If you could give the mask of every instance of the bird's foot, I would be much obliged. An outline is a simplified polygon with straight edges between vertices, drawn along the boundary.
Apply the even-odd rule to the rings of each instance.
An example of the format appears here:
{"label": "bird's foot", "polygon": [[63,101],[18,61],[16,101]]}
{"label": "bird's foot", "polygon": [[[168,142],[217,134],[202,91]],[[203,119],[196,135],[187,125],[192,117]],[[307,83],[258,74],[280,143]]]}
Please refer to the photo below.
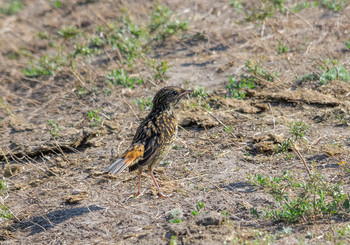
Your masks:
{"label": "bird's foot", "polygon": [[158,195],[159,197],[164,198],[169,198],[174,194],[170,194],[166,195],[161,192],[159,192]]}
{"label": "bird's foot", "polygon": [[133,197],[134,198],[138,198],[141,194],[141,192],[136,193]]}

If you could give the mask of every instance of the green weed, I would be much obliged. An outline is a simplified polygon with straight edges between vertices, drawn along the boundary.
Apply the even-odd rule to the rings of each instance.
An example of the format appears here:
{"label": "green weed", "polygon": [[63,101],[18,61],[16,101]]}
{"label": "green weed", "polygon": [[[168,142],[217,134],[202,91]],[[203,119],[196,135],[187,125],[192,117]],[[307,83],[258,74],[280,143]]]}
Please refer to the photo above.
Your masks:
{"label": "green weed", "polygon": [[346,47],[349,49],[350,49],[350,38],[349,40],[345,42]]}
{"label": "green weed", "polygon": [[232,131],[233,127],[231,125],[227,127],[225,127],[223,128],[224,132],[229,133]]}
{"label": "green weed", "polygon": [[13,215],[6,205],[4,203],[5,200],[8,196],[7,189],[8,191],[8,186],[5,178],[3,177],[0,181],[0,222],[2,218],[3,219],[12,219]]}
{"label": "green weed", "polygon": [[343,65],[339,65],[337,61],[331,61],[330,59],[326,59],[324,60],[323,60],[321,65],[318,66],[320,72],[314,72],[303,76],[298,79],[298,82],[313,81],[318,81],[320,85],[324,85],[330,82],[335,80],[339,80],[347,82],[350,81],[350,75],[349,73]]}
{"label": "green weed", "polygon": [[82,30],[75,26],[66,26],[57,31],[58,34],[66,40],[73,38],[75,38],[83,34]]}
{"label": "green weed", "polygon": [[96,111],[92,110],[88,112],[88,115],[91,123],[90,124],[91,127],[94,127],[100,125],[102,121],[102,119],[99,115],[100,109],[99,109]]}
{"label": "green weed", "polygon": [[189,105],[189,106],[193,108],[197,106],[209,111],[211,110],[211,107],[209,103],[208,102],[209,94],[205,88],[199,87],[195,87],[193,91],[190,95],[190,96],[195,98],[197,101],[197,103],[190,102]]}
{"label": "green weed", "polygon": [[332,10],[337,12],[338,11],[342,10],[343,8],[347,6],[347,4],[348,0],[322,0],[321,3],[324,6]]}
{"label": "green weed", "polygon": [[50,36],[47,31],[40,31],[37,35],[38,38],[42,40],[47,40],[51,37]]}
{"label": "green weed", "polygon": [[318,1],[313,1],[315,2],[306,2],[296,3],[296,4],[292,9],[293,12],[299,12],[304,9],[312,8],[313,7],[317,7],[318,5]]}
{"label": "green weed", "polygon": [[152,99],[152,97],[149,97],[145,99],[137,98],[137,99],[132,102],[142,110],[151,110],[153,106]]}
{"label": "green weed", "polygon": [[340,238],[350,237],[350,224],[348,224],[336,230],[337,236]]}
{"label": "green weed", "polygon": [[170,221],[168,222],[173,223],[181,223],[181,218],[179,217],[180,215],[180,211],[178,210],[173,210],[170,215]]}
{"label": "green weed", "polygon": [[[309,131],[309,127],[302,121],[297,121],[289,124],[289,128],[290,128],[289,134],[286,139],[282,142],[278,144],[275,150],[278,154],[280,152],[284,153],[288,152],[293,146],[294,148],[295,143],[300,141],[304,138],[305,134]],[[293,157],[290,155],[287,158]]]}
{"label": "green weed", "polygon": [[288,52],[290,48],[283,43],[285,42],[279,41],[278,45],[277,46],[277,50],[278,54],[283,54]]}
{"label": "green weed", "polygon": [[76,90],[75,91],[76,94],[81,97],[82,96],[83,96],[88,93],[90,92],[84,87],[78,86]]}
{"label": "green weed", "polygon": [[[284,171],[281,177],[266,177],[260,174],[250,175],[246,176],[251,184],[262,187],[266,191],[274,197],[277,203],[277,208],[265,210],[261,213],[263,217],[272,219],[276,221],[291,223],[301,220],[308,221],[322,218],[326,216],[330,216],[340,214],[345,214],[350,212],[349,200],[349,196],[345,194],[342,185],[338,183],[334,184],[325,181],[323,176],[320,173],[312,174],[308,180],[301,180],[292,172]],[[255,215],[261,216],[254,210]]]}
{"label": "green weed", "polygon": [[228,91],[227,97],[231,98],[240,99],[244,99],[246,95],[244,91],[244,89],[253,89],[255,88],[255,84],[253,80],[253,78],[247,78],[243,77],[242,76],[241,81],[236,81],[236,79],[230,76],[229,77],[229,83],[226,87]]}
{"label": "green weed", "polygon": [[129,88],[134,89],[136,84],[143,84],[143,80],[141,78],[135,77],[129,77],[126,73],[126,71],[122,68],[118,70],[113,70],[109,73],[107,75],[107,79],[114,85],[121,85]]}
{"label": "green weed", "polygon": [[0,7],[0,16],[3,15],[13,15],[17,13],[23,9],[24,7],[22,1],[18,0],[13,0],[4,4]]}
{"label": "green weed", "polygon": [[241,2],[242,1],[236,0],[231,0],[230,5],[234,8],[240,10],[244,7],[243,6]]}
{"label": "green weed", "polygon": [[169,245],[177,245],[178,244],[177,241],[177,236],[172,235],[169,242]]}
{"label": "green weed", "polygon": [[50,4],[51,7],[54,8],[60,8],[61,6],[61,1],[57,0],[48,0]]}
{"label": "green weed", "polygon": [[298,78],[298,82],[300,83],[310,81],[318,81],[320,79],[320,75],[318,73],[314,72],[313,73],[307,74],[302,76]]}
{"label": "green weed", "polygon": [[53,120],[47,120],[47,122],[49,125],[50,126],[49,131],[51,135],[53,138],[57,138],[59,135],[59,131],[60,133],[61,129],[57,123]]}
{"label": "green weed", "polygon": [[99,54],[99,50],[97,49],[93,49],[89,48],[86,44],[81,44],[75,43],[74,46],[74,51],[75,49],[73,56],[74,58],[79,55],[84,56],[90,56],[95,53]]}
{"label": "green weed", "polygon": [[163,40],[170,36],[174,35],[180,31],[189,29],[186,21],[181,21],[172,17],[172,11],[168,8],[164,6],[160,5],[157,5],[154,10],[151,16],[151,22],[149,26],[150,32],[153,35],[155,40]]}
{"label": "green weed", "polygon": [[298,141],[302,139],[309,130],[309,127],[302,121],[297,121],[289,124],[290,130],[290,134],[294,136],[294,141]]}
{"label": "green weed", "polygon": [[258,2],[260,3],[256,5],[255,4],[253,8],[247,10],[246,13],[246,20],[249,21],[253,21],[258,20],[262,21],[267,18],[273,17],[276,12],[285,13],[286,9],[285,5],[283,4],[287,1],[285,0],[264,0]]}
{"label": "green weed", "polygon": [[329,59],[325,59],[323,64],[318,67],[323,71],[320,75],[320,78],[319,82],[322,86],[323,85],[331,81],[337,80],[341,80],[347,82],[350,80],[350,75],[348,71],[346,70],[344,66],[340,65],[339,65],[337,61],[330,61]]}
{"label": "green weed", "polygon": [[62,69],[68,62],[65,57],[60,56],[56,56],[44,55],[46,56],[42,56],[38,62],[37,61],[33,61],[27,68],[23,70],[24,75],[28,76],[29,77],[37,77],[42,75],[47,76],[49,76],[61,71]]}
{"label": "green weed", "polygon": [[204,203],[202,201],[198,201],[197,205],[196,206],[195,210],[192,211],[193,216],[197,216],[201,209],[204,207]]}
{"label": "green weed", "polygon": [[280,76],[279,75],[279,74],[275,72],[275,73],[270,72],[262,67],[260,64],[254,61],[250,60],[248,60],[245,65],[245,71],[252,76],[254,82],[256,82],[259,80],[264,80],[270,82],[274,82],[276,77]]}

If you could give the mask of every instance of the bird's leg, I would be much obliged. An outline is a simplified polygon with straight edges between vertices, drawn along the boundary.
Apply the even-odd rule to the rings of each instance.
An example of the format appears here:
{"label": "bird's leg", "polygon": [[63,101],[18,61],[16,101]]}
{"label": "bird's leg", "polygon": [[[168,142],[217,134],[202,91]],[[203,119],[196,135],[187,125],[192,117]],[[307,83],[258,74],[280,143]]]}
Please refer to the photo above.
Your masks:
{"label": "bird's leg", "polygon": [[138,173],[139,178],[138,189],[138,193],[134,196],[136,197],[140,195],[141,193],[141,179],[142,173],[142,169],[140,166],[139,171],[139,175]]}
{"label": "bird's leg", "polygon": [[158,192],[159,197],[166,198],[168,198],[172,195],[167,195],[163,194],[160,190],[160,188],[153,174],[153,169],[149,168],[149,172],[154,182],[154,184],[157,188],[159,193]]}

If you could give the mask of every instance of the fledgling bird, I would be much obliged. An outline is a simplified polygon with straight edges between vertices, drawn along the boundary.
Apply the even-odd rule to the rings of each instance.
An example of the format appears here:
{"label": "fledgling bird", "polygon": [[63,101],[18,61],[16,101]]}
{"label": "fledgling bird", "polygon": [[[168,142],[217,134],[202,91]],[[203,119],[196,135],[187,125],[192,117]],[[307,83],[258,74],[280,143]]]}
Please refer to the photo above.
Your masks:
{"label": "fledgling bird", "polygon": [[153,169],[165,156],[169,150],[176,135],[177,134],[178,124],[174,110],[176,104],[187,94],[191,93],[193,90],[185,90],[181,88],[173,86],[169,86],[159,90],[153,99],[153,107],[151,111],[138,127],[130,146],[115,162],[106,169],[105,173],[116,174],[128,167],[130,172],[139,169],[139,176],[138,192],[136,196],[140,195],[142,167],[147,167],[155,185],[159,192],[159,197],[169,197],[161,192],[158,184],[153,174]]}

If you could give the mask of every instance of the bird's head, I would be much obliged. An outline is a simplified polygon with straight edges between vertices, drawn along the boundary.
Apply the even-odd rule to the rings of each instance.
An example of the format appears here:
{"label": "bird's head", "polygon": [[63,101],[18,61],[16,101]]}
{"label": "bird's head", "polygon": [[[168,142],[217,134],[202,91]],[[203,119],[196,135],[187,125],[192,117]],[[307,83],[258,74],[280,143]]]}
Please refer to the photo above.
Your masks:
{"label": "bird's head", "polygon": [[178,87],[173,86],[169,86],[163,88],[159,90],[153,99],[153,108],[156,109],[172,109],[180,100],[185,95],[190,93],[194,91],[190,90],[186,90]]}

